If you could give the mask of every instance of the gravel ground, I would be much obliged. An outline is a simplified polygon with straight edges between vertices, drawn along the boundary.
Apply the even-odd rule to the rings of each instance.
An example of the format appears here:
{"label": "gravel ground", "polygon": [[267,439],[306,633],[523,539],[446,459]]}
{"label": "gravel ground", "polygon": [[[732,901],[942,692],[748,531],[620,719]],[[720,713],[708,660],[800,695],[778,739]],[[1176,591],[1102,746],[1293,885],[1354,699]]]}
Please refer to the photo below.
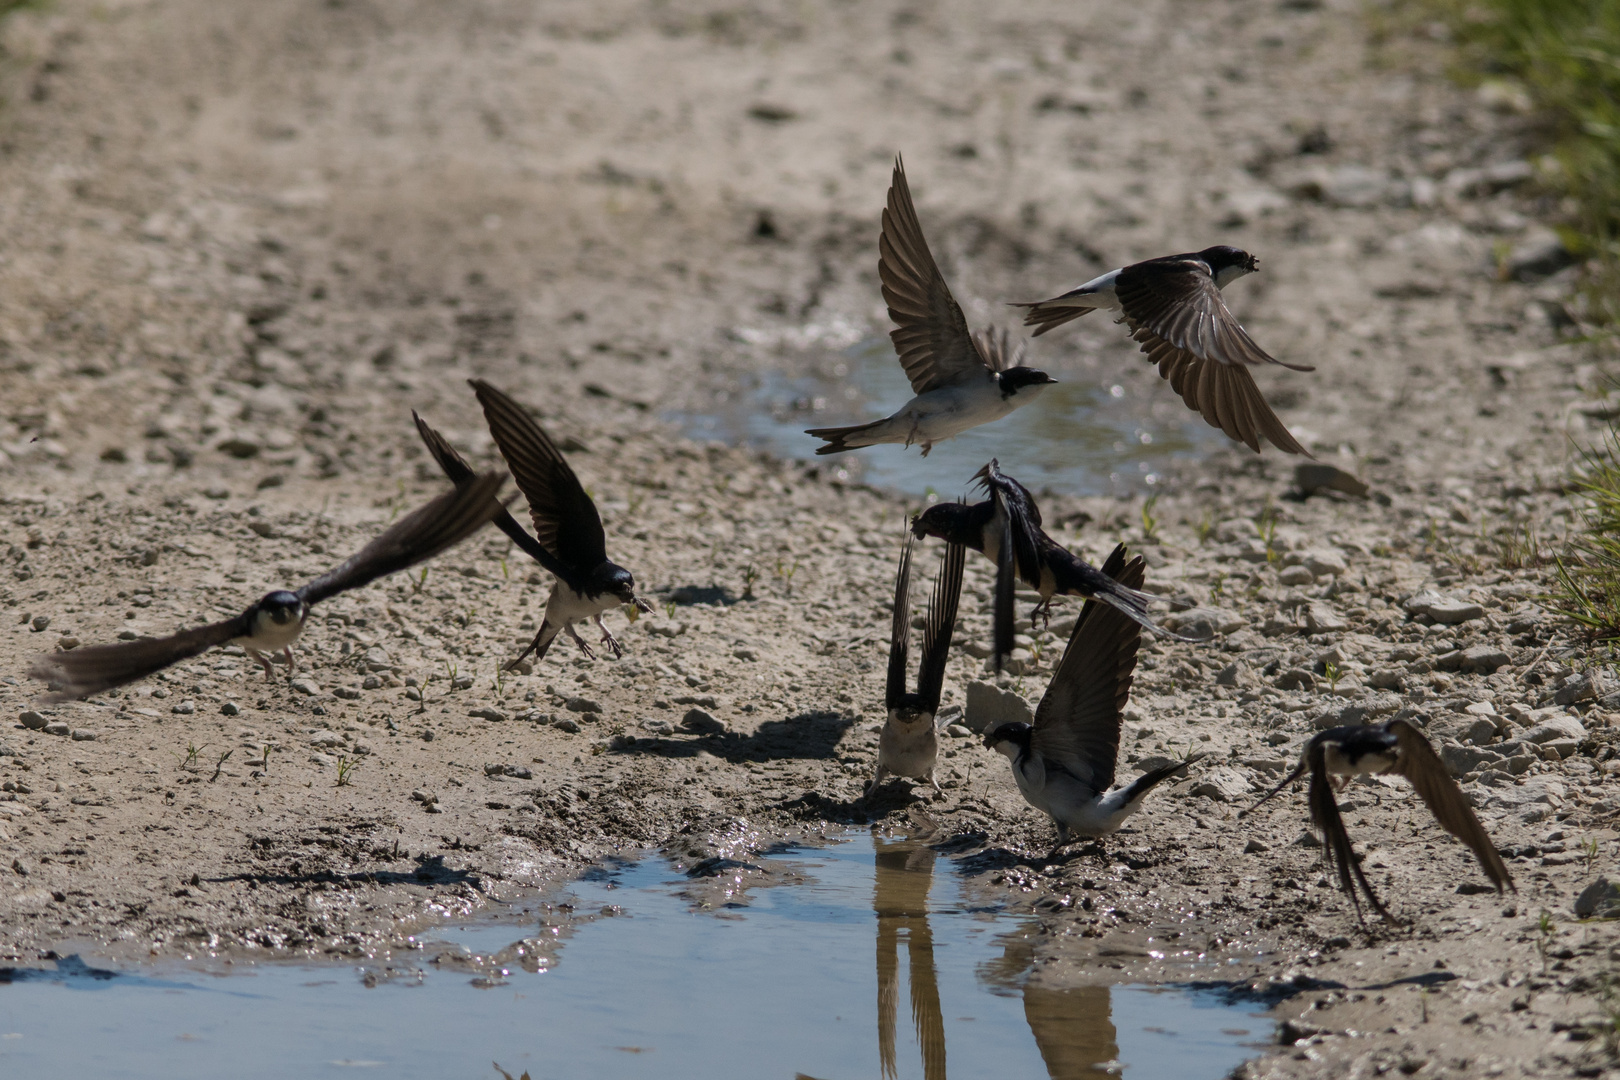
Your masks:
{"label": "gravel ground", "polygon": [[[1577,919],[1576,896],[1616,867],[1620,683],[1546,607],[1547,562],[1579,515],[1564,485],[1571,453],[1606,425],[1608,355],[1578,341],[1581,311],[1539,218],[1553,209],[1523,181],[1530,120],[1447,82],[1434,42],[1371,39],[1355,5],[1234,3],[936,5],[502,4],[263,3],[227,11],[199,2],[63,3],[6,22],[0,145],[0,478],[1,705],[18,723],[0,731],[0,961],[38,965],[69,944],[123,957],[320,955],[410,965],[403,937],[439,919],[554,880],[611,851],[663,848],[722,896],[769,880],[746,859],[769,844],[878,820],[932,828],[976,889],[1040,916],[1037,980],[1071,983],[1220,976],[1274,1003],[1281,1039],[1245,1076],[1600,1075],[1615,1062],[1598,1030],[1615,924]],[[967,737],[947,739],[940,799],[900,784],[857,806],[875,759],[892,576],[911,499],[839,480],[836,470],[682,438],[661,416],[748,391],[764,369],[824,363],[836,345],[885,328],[874,277],[877,216],[894,151],[904,150],[926,229],[973,321],[1128,260],[1225,240],[1262,256],[1231,301],[1262,345],[1317,372],[1266,374],[1266,393],[1321,460],[1366,480],[1370,496],[1301,492],[1292,461],[1230,449],[1166,465],[1156,495],[1042,493],[1055,536],[1095,559],[1121,540],[1146,553],[1162,617],[1215,632],[1212,643],[1145,645],[1123,743],[1131,768],[1194,749],[1208,756],[1113,839],[1048,865],[1052,829],[1020,800],[1003,760]],[[439,484],[408,420],[415,407],[479,462],[494,454],[463,379],[475,374],[535,405],[599,503],[615,555],[660,607],[632,625],[610,614],[626,657],[588,661],[564,643],[526,674],[495,674],[532,634],[550,581],[493,532],[404,577],[322,604],[291,681],[267,682],[231,648],[94,702],[44,708],[21,676],[32,654],[212,619],[331,566]],[[1374,885],[1408,925],[1362,924],[1320,868],[1297,793],[1237,820],[1318,727],[1395,715],[1425,726],[1509,860],[1519,891],[1501,898],[1399,782],[1359,781],[1340,800]],[[1040,339],[1033,361],[1064,378],[1118,381],[1129,395],[1168,394],[1119,329],[1100,319]],[[971,562],[945,702],[987,699],[988,565]],[[1003,688],[1037,700],[1075,608],[1061,606]]]}

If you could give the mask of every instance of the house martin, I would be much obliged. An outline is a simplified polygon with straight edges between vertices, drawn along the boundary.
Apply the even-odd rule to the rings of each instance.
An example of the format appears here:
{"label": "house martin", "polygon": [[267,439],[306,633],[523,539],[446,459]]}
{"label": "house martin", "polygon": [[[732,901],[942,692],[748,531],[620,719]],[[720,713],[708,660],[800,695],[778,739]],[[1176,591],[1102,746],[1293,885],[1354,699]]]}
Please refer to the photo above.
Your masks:
{"label": "house martin", "polygon": [[1358,885],[1375,911],[1389,921],[1396,922],[1377,897],[1363,873],[1334,796],[1333,781],[1338,778],[1342,790],[1357,775],[1395,774],[1406,778],[1442,827],[1463,842],[1473,853],[1499,894],[1505,887],[1517,891],[1506,866],[1463,793],[1425,736],[1410,722],[1398,718],[1381,724],[1342,726],[1319,732],[1305,745],[1299,766],[1243,814],[1247,815],[1309,771],[1308,800],[1311,824],[1325,837],[1324,858],[1336,870],[1341,887],[1351,898],[1360,920],[1362,912],[1354,885]]}
{"label": "house martin", "polygon": [[997,668],[1005,651],[1010,652],[1013,633],[1012,589],[1015,578],[1039,593],[1041,598],[1030,619],[1049,614],[1053,596],[1068,595],[1097,599],[1158,634],[1193,641],[1156,625],[1146,612],[1154,598],[1103,573],[1055,542],[1043,529],[1040,511],[1032,494],[1015,479],[1000,472],[998,462],[993,459],[974,477],[992,498],[976,503],[938,503],[912,518],[912,532],[917,537],[932,536],[979,551],[998,565],[996,600],[993,604]]}
{"label": "house martin", "polygon": [[1268,362],[1299,371],[1315,370],[1311,366],[1286,363],[1269,355],[1252,340],[1224,303],[1221,291],[1229,282],[1258,269],[1257,258],[1243,250],[1222,245],[1196,252],[1151,259],[1111,271],[1051,300],[1013,305],[1026,308],[1025,325],[1037,327],[1034,337],[1096,309],[1117,309],[1141,348],[1188,406],[1232,439],[1259,451],[1262,436],[1282,452],[1312,456],[1291,434],[1264,399],[1247,368]]}
{"label": "house martin", "polygon": [[[648,613],[654,608],[636,595],[632,573],[607,558],[605,532],[595,504],[553,442],[525,410],[506,395],[481,379],[469,380],[482,407],[491,432],[529,506],[535,534],[531,537],[508,512],[494,516],[495,525],[556,578],[539,631],[528,647],[506,666],[509,671],[533,651],[537,660],[544,657],[555,637],[565,630],[588,658],[595,655],[573,625],[591,618],[602,631],[602,640],[618,658],[623,649],[602,621],[602,614],[618,604],[629,604]],[[416,415],[417,430],[444,472],[459,485],[472,470],[438,432]]]}
{"label": "house martin", "polygon": [[887,717],[880,735],[876,773],[865,794],[870,795],[889,774],[928,781],[938,793],[940,789],[933,772],[939,750],[935,719],[938,711],[960,595],[966,548],[956,544],[947,545],[931,598],[924,630],[917,692],[907,692],[911,627],[909,594],[911,553],[916,539],[908,536],[897,571],[886,689]]}
{"label": "house martin", "polygon": [[[1059,837],[1052,854],[1068,844],[1071,831],[1088,838],[1112,834],[1138,809],[1152,788],[1195,762],[1201,755],[1150,770],[1125,787],[1113,791],[1123,713],[1128,700],[1140,641],[1141,626],[1115,607],[1087,600],[1032,722],[1005,723],[985,733],[984,744],[1009,758],[1018,788],[1028,803],[1053,818]],[[1138,590],[1144,578],[1145,562],[1139,555],[1127,563],[1121,547],[1107,559],[1101,571],[1125,587]]]}
{"label": "house martin", "polygon": [[1003,417],[1034,400],[1045,386],[1057,382],[1042,371],[1020,365],[1022,349],[1012,352],[1005,331],[970,334],[964,318],[930,252],[917,218],[902,164],[897,157],[882,223],[879,269],[882,293],[896,327],[890,335],[915,396],[889,417],[863,425],[809,430],[805,433],[827,441],[815,451],[822,456],[882,443],[919,444],[925,457],[935,443]]}
{"label": "house martin", "polygon": [[236,617],[162,637],[74,649],[37,657],[28,670],[30,677],[46,682],[52,689],[51,701],[76,700],[132,682],[216,646],[237,643],[263,665],[267,679],[274,675],[268,654],[282,651],[292,672],[292,646],[304,628],[310,608],[320,601],[420,563],[461,542],[488,523],[502,505],[496,497],[506,475],[492,472],[474,476],[398,521],[347,561],[297,590],[271,592]]}

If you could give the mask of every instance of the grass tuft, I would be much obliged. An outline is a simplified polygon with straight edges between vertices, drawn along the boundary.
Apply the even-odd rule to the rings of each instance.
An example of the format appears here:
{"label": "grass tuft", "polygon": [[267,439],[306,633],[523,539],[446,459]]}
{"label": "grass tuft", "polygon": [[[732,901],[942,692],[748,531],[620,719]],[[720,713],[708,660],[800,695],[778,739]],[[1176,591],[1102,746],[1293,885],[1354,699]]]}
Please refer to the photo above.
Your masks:
{"label": "grass tuft", "polygon": [[1589,632],[1594,638],[1604,640],[1620,638],[1620,433],[1611,428],[1601,443],[1582,452],[1582,461],[1570,481],[1570,488],[1588,501],[1580,527],[1574,530],[1565,551],[1555,559],[1556,580],[1552,596],[1553,607]]}

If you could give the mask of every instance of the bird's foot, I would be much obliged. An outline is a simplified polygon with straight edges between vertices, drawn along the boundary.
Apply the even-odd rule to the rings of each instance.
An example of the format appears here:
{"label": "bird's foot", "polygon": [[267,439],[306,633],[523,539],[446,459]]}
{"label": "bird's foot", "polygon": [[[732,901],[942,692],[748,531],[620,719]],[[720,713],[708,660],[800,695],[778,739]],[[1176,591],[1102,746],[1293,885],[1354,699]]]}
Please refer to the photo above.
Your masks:
{"label": "bird's foot", "polygon": [[623,650],[620,644],[604,624],[600,615],[594,617],[597,625],[602,632],[601,643],[605,645],[611,649],[616,659],[622,658]]}
{"label": "bird's foot", "polygon": [[289,681],[293,678],[296,668],[295,658],[290,646],[284,646],[282,652],[287,662],[288,670],[287,676]]}
{"label": "bird's foot", "polygon": [[1030,618],[1032,628],[1037,619],[1041,620],[1043,630],[1049,628],[1051,620],[1051,599],[1049,598],[1035,606],[1031,611]]}
{"label": "bird's foot", "polygon": [[272,661],[265,654],[255,651],[250,654],[263,666],[265,675],[266,681],[274,681],[275,678]]}
{"label": "bird's foot", "polygon": [[580,637],[571,623],[566,628],[568,634],[574,641],[586,658],[591,659],[595,658],[594,652],[584,639]]}

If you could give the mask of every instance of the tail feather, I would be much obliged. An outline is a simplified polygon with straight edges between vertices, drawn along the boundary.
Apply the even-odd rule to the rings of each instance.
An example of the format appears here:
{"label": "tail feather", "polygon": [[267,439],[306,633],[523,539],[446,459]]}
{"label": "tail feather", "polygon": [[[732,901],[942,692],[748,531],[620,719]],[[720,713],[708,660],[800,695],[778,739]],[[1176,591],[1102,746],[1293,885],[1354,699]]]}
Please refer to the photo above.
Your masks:
{"label": "tail feather", "polygon": [[1093,598],[1114,608],[1155,634],[1186,642],[1197,642],[1203,639],[1177,633],[1160,626],[1148,615],[1148,608],[1155,596],[1121,584],[1108,575],[1090,566],[1071,554],[1070,574],[1065,575],[1069,580],[1059,580],[1059,591]]}
{"label": "tail feather", "polygon": [[844,452],[876,444],[872,442],[850,442],[852,438],[873,429],[886,422],[886,418],[866,424],[832,428],[808,429],[804,433],[826,440],[826,444],[816,449],[817,455],[826,455]]}
{"label": "tail feather", "polygon": [[1124,794],[1127,805],[1143,797],[1161,782],[1183,771],[1206,755],[1202,753],[1196,753],[1179,762],[1153,769],[1136,778],[1125,790]]}
{"label": "tail feather", "polygon": [[1060,305],[1051,300],[1031,303],[1015,303],[1009,306],[1026,308],[1024,325],[1037,327],[1031,337],[1038,337],[1050,330],[1086,315],[1095,308],[1087,307]]}
{"label": "tail feather", "polygon": [[563,629],[560,625],[555,625],[548,620],[543,620],[540,628],[535,637],[524,651],[505,665],[505,670],[512,670],[532,653],[536,663],[543,659],[552,643]]}

